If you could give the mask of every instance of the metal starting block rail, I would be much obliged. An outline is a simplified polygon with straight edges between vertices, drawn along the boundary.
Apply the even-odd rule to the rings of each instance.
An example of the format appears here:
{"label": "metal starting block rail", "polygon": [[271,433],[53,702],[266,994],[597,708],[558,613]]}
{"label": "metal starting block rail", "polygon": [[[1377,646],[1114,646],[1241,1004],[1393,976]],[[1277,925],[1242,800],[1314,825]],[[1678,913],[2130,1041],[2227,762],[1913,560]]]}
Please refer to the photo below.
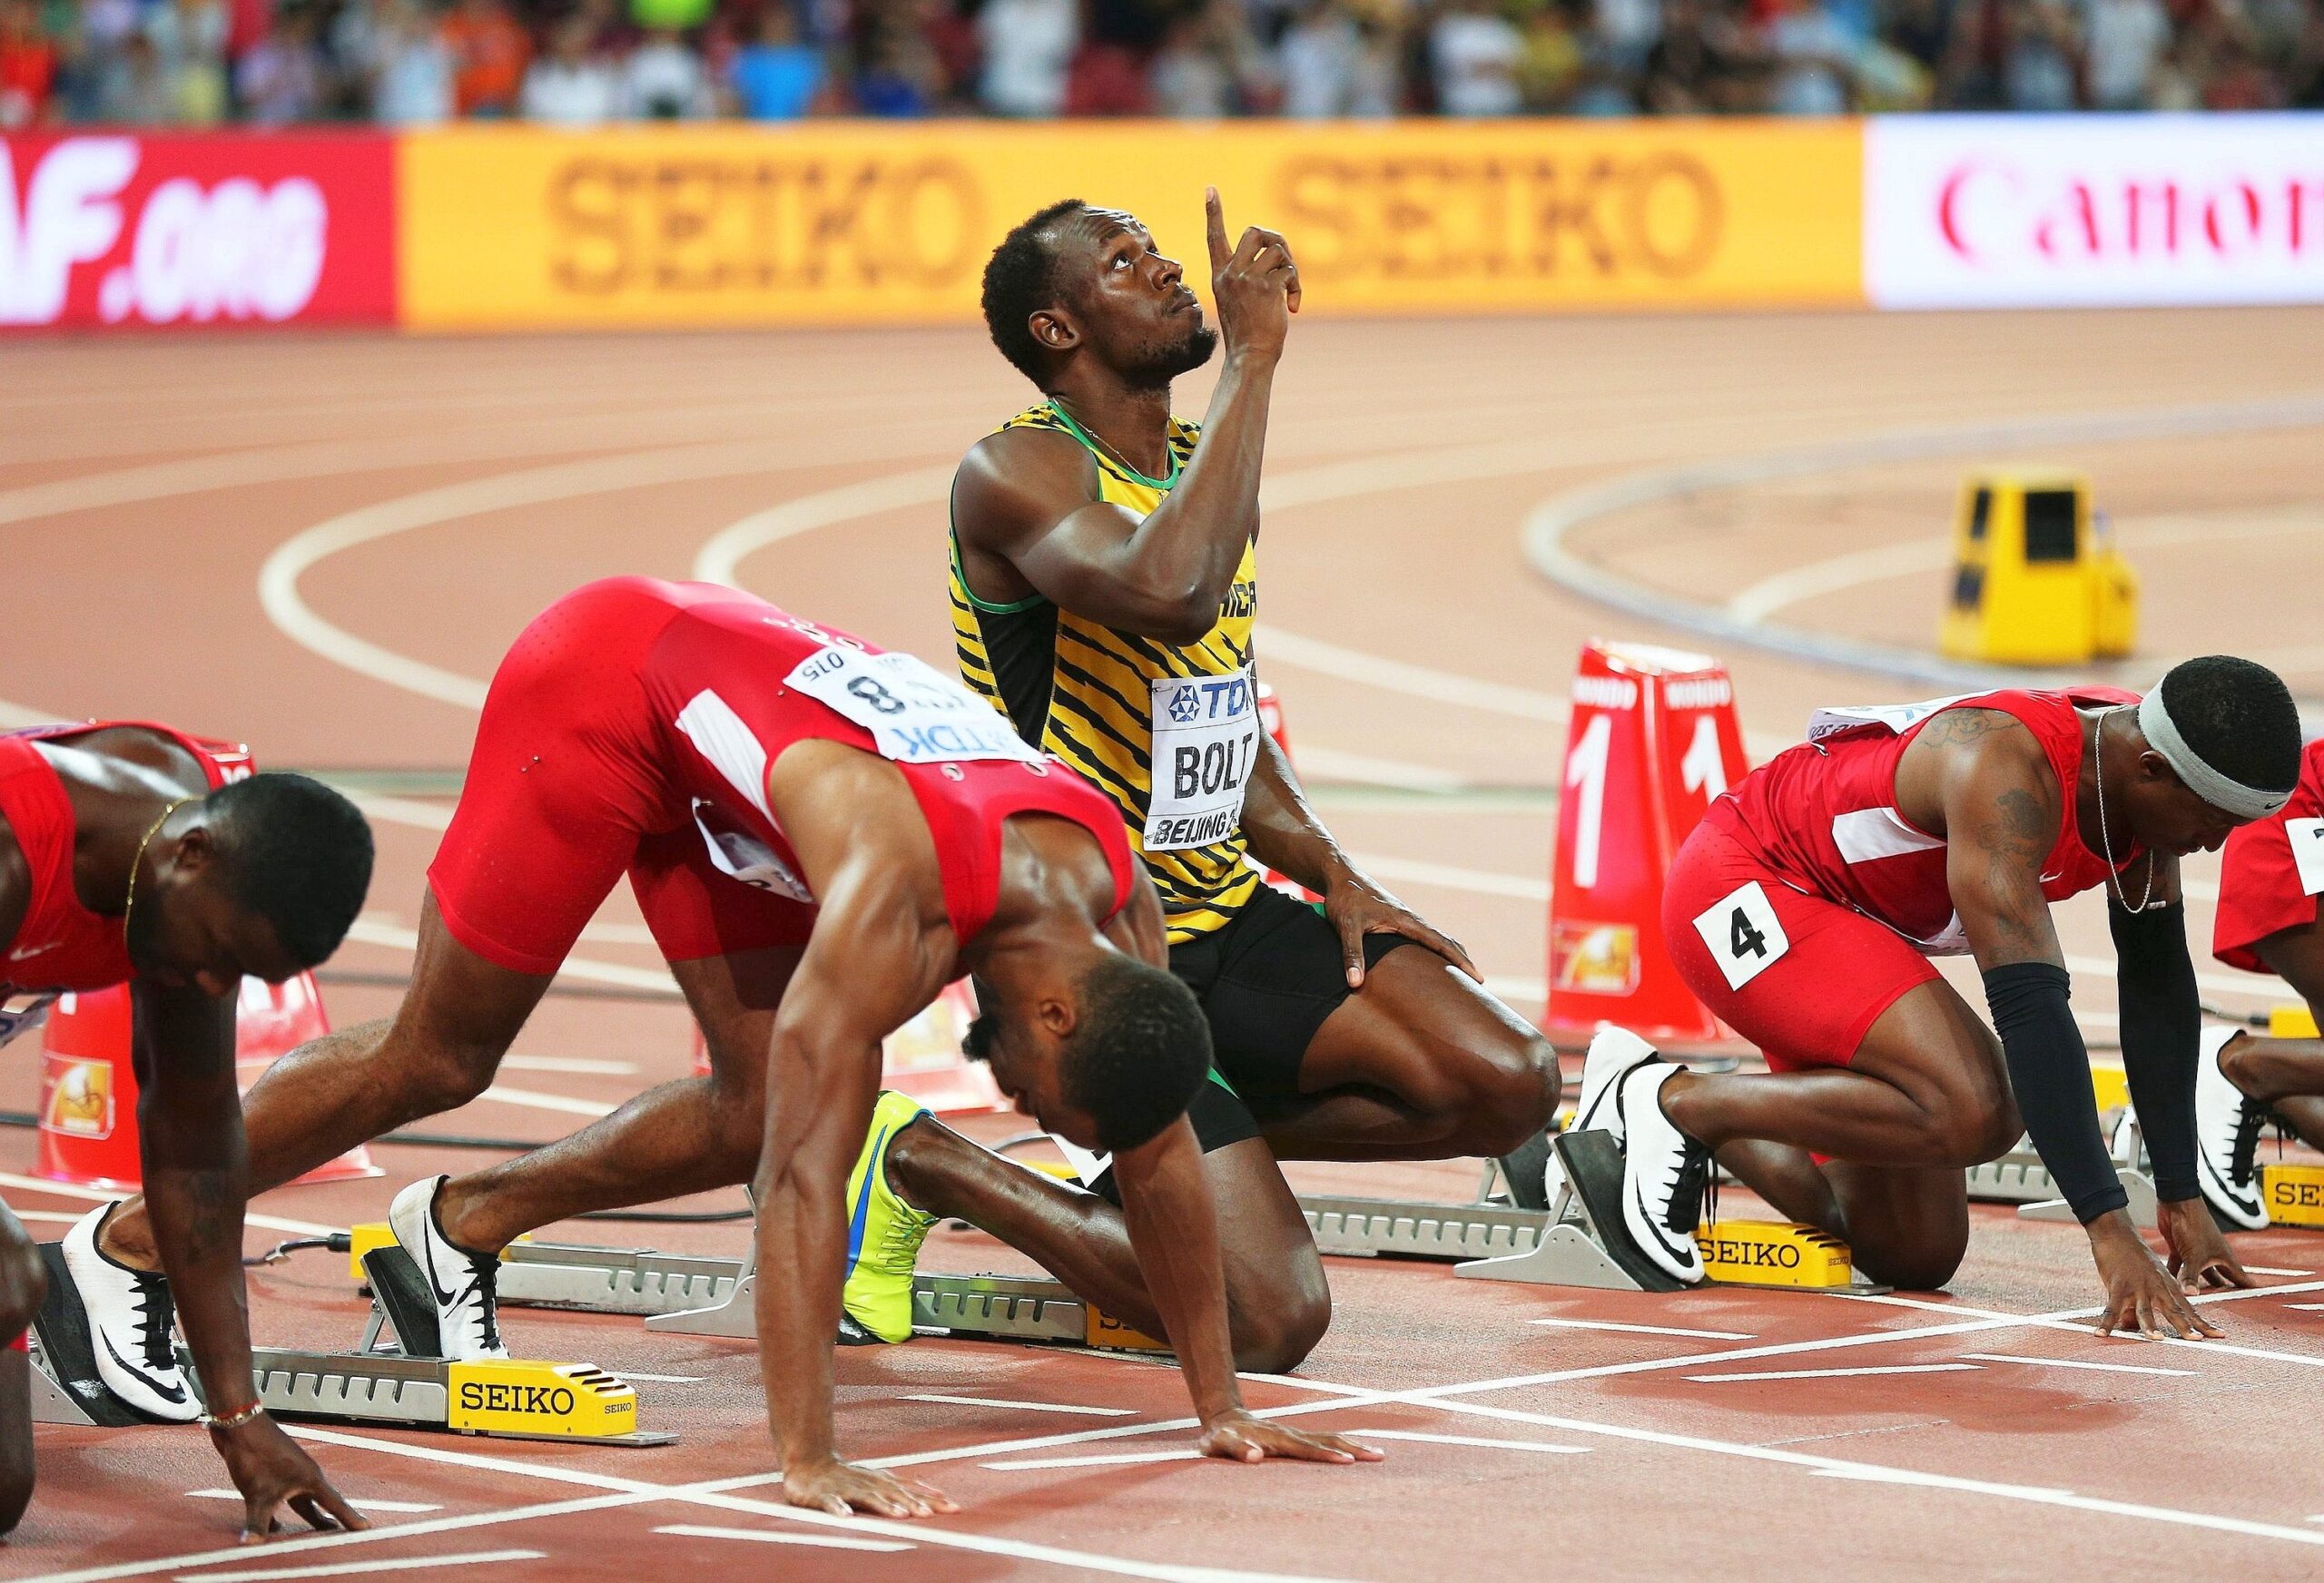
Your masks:
{"label": "metal starting block rail", "polygon": [[[1968,1194],[1972,1200],[2018,1204],[2021,1218],[2047,1222],[2074,1223],[2076,1216],[2060,1195],[2050,1173],[2026,1138],[2016,1148],[1993,1162],[1968,1169]],[[2124,1110],[2115,1126],[2111,1147],[2118,1176],[2127,1198],[2127,1212],[2134,1224],[2150,1229],[2158,1224],[2159,1204],[2136,1113]]]}
{"label": "metal starting block rail", "polygon": [[[527,1360],[451,1361],[431,1354],[440,1350],[433,1304],[409,1256],[398,1248],[374,1249],[364,1263],[375,1297],[374,1313],[360,1352],[333,1353],[253,1348],[253,1379],[264,1407],[278,1417],[364,1426],[396,1426],[491,1437],[631,1446],[669,1445],[675,1435],[638,1430],[635,1387],[593,1365]],[[88,1320],[55,1244],[41,1249],[50,1280],[33,1334],[33,1421],[90,1427],[123,1427],[156,1421],[113,1397],[97,1375]],[[375,1350],[389,1325],[397,1337],[390,1350]],[[190,1357],[181,1349],[180,1361],[199,1389]]]}

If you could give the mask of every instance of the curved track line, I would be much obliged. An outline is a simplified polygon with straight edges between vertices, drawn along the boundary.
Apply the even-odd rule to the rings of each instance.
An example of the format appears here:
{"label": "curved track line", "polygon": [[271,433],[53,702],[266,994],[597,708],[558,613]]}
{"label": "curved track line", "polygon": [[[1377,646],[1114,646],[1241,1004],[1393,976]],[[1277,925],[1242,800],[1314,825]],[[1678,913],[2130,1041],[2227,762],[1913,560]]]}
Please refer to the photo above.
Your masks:
{"label": "curved track line", "polygon": [[1641,585],[1572,552],[1564,542],[1575,528],[1616,513],[1699,493],[1890,463],[1934,459],[2043,444],[2098,444],[2304,428],[2324,423],[2324,392],[2249,402],[2035,418],[1888,433],[1738,457],[1652,469],[1601,482],[1549,498],[1528,513],[1521,536],[1526,558],[1540,575],[1572,594],[1710,640],[1740,644],[1796,661],[1838,665],[1935,685],[1985,686],[2004,673],[1900,647],[1738,619],[1728,611]]}

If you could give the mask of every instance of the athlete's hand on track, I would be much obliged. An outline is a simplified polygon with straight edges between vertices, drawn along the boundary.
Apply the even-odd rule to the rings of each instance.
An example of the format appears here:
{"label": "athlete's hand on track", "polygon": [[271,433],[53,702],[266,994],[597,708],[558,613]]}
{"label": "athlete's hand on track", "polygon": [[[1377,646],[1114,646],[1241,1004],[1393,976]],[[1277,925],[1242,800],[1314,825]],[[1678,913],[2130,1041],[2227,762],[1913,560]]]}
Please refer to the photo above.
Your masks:
{"label": "athlete's hand on track", "polygon": [[2091,1226],[2093,1252],[2107,1295],[2096,1329],[2101,1336],[2133,1329],[2149,1339],[2219,1337],[2221,1333],[2188,1302],[2177,1278],[2167,1271],[2130,1224],[2127,1215],[2117,1209]]}
{"label": "athlete's hand on track", "polygon": [[2256,1284],[2229,1247],[2205,1202],[2201,1198],[2159,1204],[2159,1226],[2170,1253],[2168,1267],[2188,1290],[2248,1288]]}
{"label": "athlete's hand on track", "polygon": [[931,1487],[881,1471],[832,1459],[785,1470],[781,1492],[788,1504],[842,1516],[855,1511],[883,1518],[905,1519],[958,1512],[959,1505]]}
{"label": "athlete's hand on track", "polygon": [[1198,1448],[1204,1456],[1253,1462],[1271,1458],[1342,1464],[1384,1460],[1384,1452],[1340,1435],[1310,1433],[1260,1419],[1239,1408],[1212,1417],[1206,1422]]}
{"label": "athlete's hand on track", "polygon": [[1402,935],[1441,956],[1470,978],[1482,982],[1482,976],[1461,944],[1426,923],[1394,897],[1344,861],[1334,861],[1327,872],[1324,902],[1326,918],[1340,936],[1347,980],[1352,988],[1360,988],[1365,978],[1364,937],[1374,932]]}
{"label": "athlete's hand on track", "polygon": [[315,1462],[268,1415],[263,1413],[232,1429],[212,1428],[212,1438],[246,1503],[241,1543],[259,1544],[281,1529],[278,1509],[286,1504],[314,1529],[364,1529],[371,1526],[336,1490]]}
{"label": "athlete's hand on track", "polygon": [[1287,314],[1297,312],[1301,300],[1300,277],[1288,244],[1279,233],[1259,227],[1246,228],[1238,243],[1230,251],[1218,192],[1214,188],[1206,190],[1206,228],[1216,306],[1228,354],[1254,354],[1279,358],[1287,334]]}

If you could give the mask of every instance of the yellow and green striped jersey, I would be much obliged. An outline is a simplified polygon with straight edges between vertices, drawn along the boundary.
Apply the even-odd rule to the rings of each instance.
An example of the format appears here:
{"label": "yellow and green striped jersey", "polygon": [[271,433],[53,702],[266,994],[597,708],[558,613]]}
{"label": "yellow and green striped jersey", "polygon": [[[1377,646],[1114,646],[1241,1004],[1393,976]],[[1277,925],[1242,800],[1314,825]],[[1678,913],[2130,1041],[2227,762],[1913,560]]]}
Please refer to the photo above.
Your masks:
{"label": "yellow and green striped jersey", "polygon": [[[1198,643],[1177,646],[1108,627],[1060,608],[1039,595],[1005,605],[978,598],[966,585],[956,532],[952,540],[950,590],[958,659],[966,683],[1009,716],[1021,735],[1077,770],[1113,799],[1159,893],[1171,943],[1182,943],[1225,927],[1261,882],[1248,862],[1239,821],[1206,843],[1156,850],[1146,840],[1152,802],[1155,683],[1167,678],[1239,678],[1249,683],[1256,595],[1255,556],[1247,545],[1218,619]],[[1098,471],[1100,498],[1142,516],[1154,510],[1176,482],[1199,438],[1198,425],[1171,419],[1169,476],[1157,480],[1108,457],[1064,411],[1046,402],[1011,418],[1002,428],[1041,428],[1070,435],[1089,452]],[[1236,769],[1228,752],[1228,775],[1247,775],[1247,762]]]}

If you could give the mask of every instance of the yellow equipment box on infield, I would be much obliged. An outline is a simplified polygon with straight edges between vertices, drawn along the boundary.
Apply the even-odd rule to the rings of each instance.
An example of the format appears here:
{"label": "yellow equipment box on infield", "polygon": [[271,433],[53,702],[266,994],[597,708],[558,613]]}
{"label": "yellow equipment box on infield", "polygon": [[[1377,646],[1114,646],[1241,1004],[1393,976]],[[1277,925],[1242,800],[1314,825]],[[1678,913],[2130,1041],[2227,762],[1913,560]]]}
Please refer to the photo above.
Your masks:
{"label": "yellow equipment box on infield", "polygon": [[2279,1005],[2270,1010],[2269,1032],[2271,1037],[2313,1039],[2319,1037],[2319,1027],[2312,1011],[2305,1004]]}
{"label": "yellow equipment box on infield", "polygon": [[1698,1226],[1696,1239],[1704,1262],[1706,1280],[1715,1283],[1819,1289],[1848,1289],[1853,1278],[1851,1252],[1844,1242],[1813,1228],[1792,1223],[1753,1220],[1724,1220]]}
{"label": "yellow equipment box on infield", "polygon": [[2093,515],[2088,479],[2070,471],[1994,469],[1972,474],[1964,482],[1954,538],[1953,586],[1940,623],[1940,648],[1948,657],[2008,664],[2072,664],[2129,654],[2136,634],[2137,579]]}
{"label": "yellow equipment box on infield", "polygon": [[2324,1165],[2299,1164],[2277,1164],[2262,1166],[2262,1197],[2272,1224],[2324,1228]]}

